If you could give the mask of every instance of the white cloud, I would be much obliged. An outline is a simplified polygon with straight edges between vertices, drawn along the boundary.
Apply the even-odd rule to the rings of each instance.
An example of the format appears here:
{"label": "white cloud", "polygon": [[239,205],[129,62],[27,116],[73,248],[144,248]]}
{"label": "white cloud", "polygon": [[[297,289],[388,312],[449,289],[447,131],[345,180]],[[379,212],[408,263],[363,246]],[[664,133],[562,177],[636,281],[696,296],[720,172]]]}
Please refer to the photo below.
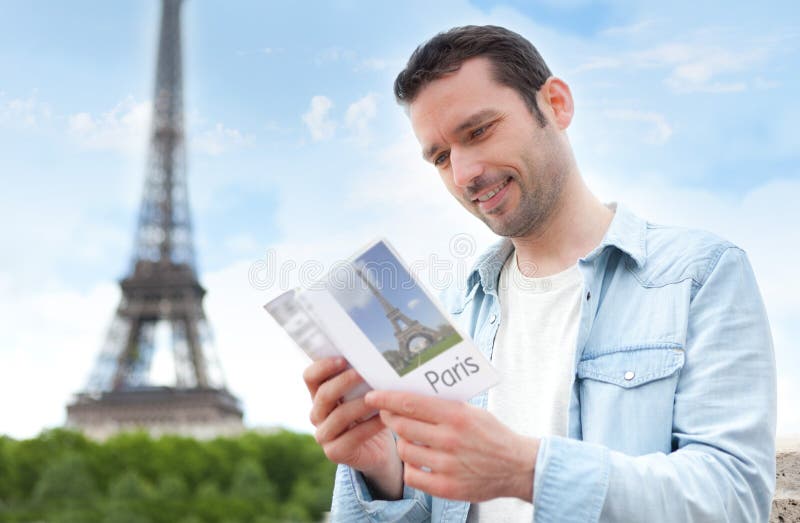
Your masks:
{"label": "white cloud", "polygon": [[601,31],[600,34],[607,37],[626,37],[641,34],[646,29],[651,28],[654,24],[654,20],[649,19],[623,26],[616,26],[610,27]]}
{"label": "white cloud", "polygon": [[604,115],[610,118],[618,120],[643,123],[647,125],[643,133],[637,133],[645,144],[662,145],[668,141],[673,132],[672,127],[668,124],[664,115],[654,112],[648,112],[629,109],[604,110]]}
{"label": "white cloud", "polygon": [[[98,115],[94,115],[88,112],[81,112],[70,115],[68,119],[68,130],[72,138],[83,147],[95,150],[109,150],[127,153],[142,157],[147,149],[152,115],[152,105],[150,101],[137,102],[133,97],[129,96],[109,110]],[[251,145],[256,140],[253,135],[243,133],[237,129],[229,128],[218,122],[211,128],[205,128],[205,121],[200,115],[193,113],[189,115],[190,124],[196,129],[194,134],[190,132],[190,150],[213,156],[241,147]]]}
{"label": "white cloud", "polygon": [[356,53],[352,50],[333,46],[335,47],[329,47],[324,49],[317,54],[315,58],[315,64],[320,65],[327,63],[345,61],[353,61],[356,57]]}
{"label": "white cloud", "polygon": [[209,291],[206,300],[206,311],[215,334],[216,347],[230,388],[244,402],[246,421],[250,426],[266,426],[281,425],[291,429],[309,432],[314,430],[308,420],[311,403],[301,377],[303,371],[310,361],[261,306],[268,300],[264,292],[251,286],[247,276],[252,261],[246,260],[234,263],[223,269],[204,275],[203,282]]}
{"label": "white cloud", "polygon": [[0,350],[0,368],[5,370],[0,385],[0,393],[6,398],[25,398],[25,401],[0,401],[0,432],[17,437],[33,437],[44,427],[60,426],[65,418],[65,408],[72,395],[82,389],[100,349],[119,296],[116,285],[111,282],[104,283],[84,292],[79,292],[55,288],[39,291],[14,286],[0,281],[0,292],[4,298],[0,303],[0,329],[4,334],[3,346]]}
{"label": "white cloud", "polygon": [[361,61],[356,69],[373,70],[378,71],[387,69],[391,63],[389,60],[377,58],[369,58]]}
{"label": "white cloud", "polygon": [[367,145],[372,138],[369,126],[370,121],[376,116],[377,110],[377,94],[371,93],[351,104],[346,110],[344,126],[351,132],[351,139],[360,145]]}
{"label": "white cloud", "polygon": [[765,79],[761,77],[756,77],[753,82],[754,88],[760,90],[765,90],[774,89],[780,87],[781,83],[777,81]]}
{"label": "white cloud", "polygon": [[328,97],[321,95],[316,95],[311,100],[309,109],[302,117],[302,118],[309,130],[314,141],[326,140],[332,138],[335,132],[336,127],[336,123],[330,119],[329,113],[333,106],[333,102]]}
{"label": "white cloud", "polygon": [[581,8],[591,4],[593,0],[540,0],[541,3],[550,7],[559,9],[568,10]]}
{"label": "white cloud", "polygon": [[259,243],[255,239],[252,235],[245,233],[238,233],[229,237],[224,240],[224,246],[225,250],[237,256],[242,255],[246,255],[258,251],[260,247]]}
{"label": "white cloud", "polygon": [[16,125],[20,125],[28,128],[32,128],[52,118],[52,113],[49,104],[39,101],[35,91],[32,95],[27,98],[16,98],[9,100],[4,100],[6,92],[0,93],[0,124]]}
{"label": "white cloud", "polygon": [[621,58],[608,56],[602,56],[600,57],[593,57],[573,68],[571,72],[572,74],[576,74],[589,71],[621,68],[624,62]]}
{"label": "white cloud", "polygon": [[267,47],[264,47],[253,50],[240,50],[236,51],[236,56],[241,56],[260,55],[269,56],[284,52],[284,48]]}
{"label": "white cloud", "polygon": [[333,101],[325,95],[319,95],[312,97],[308,111],[302,117],[314,141],[322,141],[332,139],[340,126],[349,132],[347,139],[361,146],[367,145],[371,140],[372,136],[369,124],[375,117],[377,113],[377,94],[369,93],[349,105],[345,112],[343,121],[339,122],[330,115],[334,105]]}
{"label": "white cloud", "polygon": [[[703,36],[697,36],[690,42],[669,42],[657,45],[641,50],[603,56],[595,56],[574,68],[572,72],[577,73],[607,69],[664,69],[669,71],[664,83],[677,93],[703,92],[718,93],[743,91],[748,89],[750,74],[754,66],[764,61],[770,55],[770,47],[766,44],[754,45],[750,43],[746,47],[738,48],[742,43],[732,44],[729,49],[718,44],[706,42]],[[748,73],[744,78],[736,78],[742,73]]]}
{"label": "white cloud", "polygon": [[745,62],[739,56],[735,63],[730,61],[730,56],[726,53],[718,53],[716,56],[712,54],[705,56],[699,60],[694,60],[675,66],[666,81],[669,86],[677,92],[709,92],[713,93],[734,92],[739,92],[747,89],[747,85],[744,81],[730,82],[724,82],[714,81],[715,76],[722,73],[742,70],[741,62]]}
{"label": "white cloud", "polygon": [[152,105],[150,101],[137,102],[133,97],[129,96],[108,111],[96,116],[86,112],[82,112],[71,115],[68,119],[68,130],[73,139],[81,146],[89,149],[102,150],[110,150],[140,155],[146,150],[152,110]]}
{"label": "white cloud", "polygon": [[201,132],[191,139],[191,150],[214,156],[242,147],[252,145],[255,141],[254,135],[248,134],[243,134],[240,130],[225,127],[223,124],[218,122],[212,129],[206,130]]}
{"label": "white cloud", "polygon": [[375,57],[361,58],[357,52],[353,50],[340,47],[328,47],[319,52],[314,58],[314,63],[319,66],[332,63],[352,64],[352,70],[357,72],[362,71],[383,71],[389,69],[394,69],[399,70],[405,63],[405,59],[391,59]]}
{"label": "white cloud", "polygon": [[360,60],[355,66],[353,70],[357,72],[364,71],[390,71],[396,73],[405,67],[407,58],[383,58],[371,57]]}

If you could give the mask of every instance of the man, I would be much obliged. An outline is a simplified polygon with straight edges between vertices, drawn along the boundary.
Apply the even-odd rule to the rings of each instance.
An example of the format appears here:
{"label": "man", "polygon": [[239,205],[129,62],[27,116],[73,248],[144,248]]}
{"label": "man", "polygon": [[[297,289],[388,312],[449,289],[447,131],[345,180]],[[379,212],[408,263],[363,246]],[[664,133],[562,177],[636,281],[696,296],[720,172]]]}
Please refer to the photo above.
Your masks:
{"label": "man", "polygon": [[[551,74],[535,48],[521,36],[502,28],[468,26],[441,33],[415,51],[395,82],[395,97],[406,107],[424,157],[435,166],[448,190],[468,210],[505,239],[479,259],[467,282],[447,295],[446,307],[503,375],[503,383],[468,404],[398,392],[373,391],[364,398],[342,403],[339,399],[362,379],[340,359],[312,363],[303,375],[313,398],[311,417],[319,443],[338,468],[332,511],[334,521],[675,521],[767,521],[774,486],[775,366],[768,323],[753,273],[741,249],[708,233],[653,225],[614,205],[604,206],[584,185],[566,134],[575,109],[568,85]],[[376,408],[381,416],[362,421]]]}

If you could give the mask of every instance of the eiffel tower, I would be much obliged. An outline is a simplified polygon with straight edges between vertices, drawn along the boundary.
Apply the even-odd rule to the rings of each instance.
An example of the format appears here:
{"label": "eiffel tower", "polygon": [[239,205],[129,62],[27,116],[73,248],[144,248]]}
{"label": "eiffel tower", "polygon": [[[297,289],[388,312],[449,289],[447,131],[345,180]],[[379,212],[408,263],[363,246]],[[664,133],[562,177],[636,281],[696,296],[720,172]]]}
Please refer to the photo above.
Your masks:
{"label": "eiffel tower", "polygon": [[404,367],[414,356],[418,352],[440,340],[443,336],[435,330],[422,324],[418,320],[413,320],[388,301],[366,276],[361,269],[355,268],[355,272],[365,283],[382,306],[387,317],[394,329],[394,335],[398,341],[398,355],[401,360],[389,362],[397,369]]}
{"label": "eiffel tower", "polygon": [[[183,113],[180,16],[182,0],[162,0],[162,7],[153,115],[146,180],[137,227],[134,253],[129,273],[120,283],[122,295],[106,340],[86,387],[67,408],[67,426],[83,430],[87,435],[101,439],[123,430],[144,429],[156,434],[175,433],[205,437],[242,431],[242,412],[238,400],[227,390],[219,364],[210,350],[210,334],[202,304],[205,290],[198,281],[193,244],[186,179]],[[171,342],[171,358],[174,369],[174,383],[156,385],[152,375],[154,355],[158,340]]]}

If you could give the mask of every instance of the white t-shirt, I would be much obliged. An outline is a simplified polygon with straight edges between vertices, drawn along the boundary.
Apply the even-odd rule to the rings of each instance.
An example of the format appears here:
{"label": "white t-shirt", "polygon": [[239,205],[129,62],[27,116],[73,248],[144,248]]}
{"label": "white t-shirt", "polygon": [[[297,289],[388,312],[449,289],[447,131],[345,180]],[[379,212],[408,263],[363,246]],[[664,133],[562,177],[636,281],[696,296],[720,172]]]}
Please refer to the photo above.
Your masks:
{"label": "white t-shirt", "polygon": [[[501,271],[498,294],[501,311],[501,321],[494,343],[492,362],[502,377],[502,382],[488,392],[488,410],[513,431],[531,437],[567,434],[567,417],[574,366],[575,347],[580,312],[582,289],[582,279],[577,264],[553,276],[537,278],[524,277],[517,264],[516,252],[513,252]],[[516,498],[500,498],[471,505],[468,522],[512,522],[533,521],[533,505]]]}

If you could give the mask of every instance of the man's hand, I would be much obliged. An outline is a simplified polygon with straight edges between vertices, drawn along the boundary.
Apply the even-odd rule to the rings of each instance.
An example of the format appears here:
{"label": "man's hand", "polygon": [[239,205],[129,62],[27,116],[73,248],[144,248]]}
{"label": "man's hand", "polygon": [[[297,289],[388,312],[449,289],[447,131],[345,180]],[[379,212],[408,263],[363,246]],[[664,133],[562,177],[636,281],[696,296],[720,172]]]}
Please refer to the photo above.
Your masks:
{"label": "man's hand", "polygon": [[499,497],[515,497],[532,502],[534,468],[540,440],[517,435],[488,412],[461,402],[451,401],[408,393],[383,391],[371,391],[365,397],[367,408],[377,408],[384,423],[398,435],[397,450],[404,464],[404,483],[436,496],[450,499],[478,502]]}
{"label": "man's hand", "polygon": [[398,499],[402,497],[402,463],[398,456],[394,438],[377,415],[366,419],[375,409],[365,404],[363,396],[343,403],[342,397],[364,381],[353,368],[347,369],[347,362],[342,358],[325,358],[312,363],[304,372],[303,377],[313,401],[310,420],[316,428],[315,438],[331,461],[347,465],[362,472],[376,498],[389,499]]}

